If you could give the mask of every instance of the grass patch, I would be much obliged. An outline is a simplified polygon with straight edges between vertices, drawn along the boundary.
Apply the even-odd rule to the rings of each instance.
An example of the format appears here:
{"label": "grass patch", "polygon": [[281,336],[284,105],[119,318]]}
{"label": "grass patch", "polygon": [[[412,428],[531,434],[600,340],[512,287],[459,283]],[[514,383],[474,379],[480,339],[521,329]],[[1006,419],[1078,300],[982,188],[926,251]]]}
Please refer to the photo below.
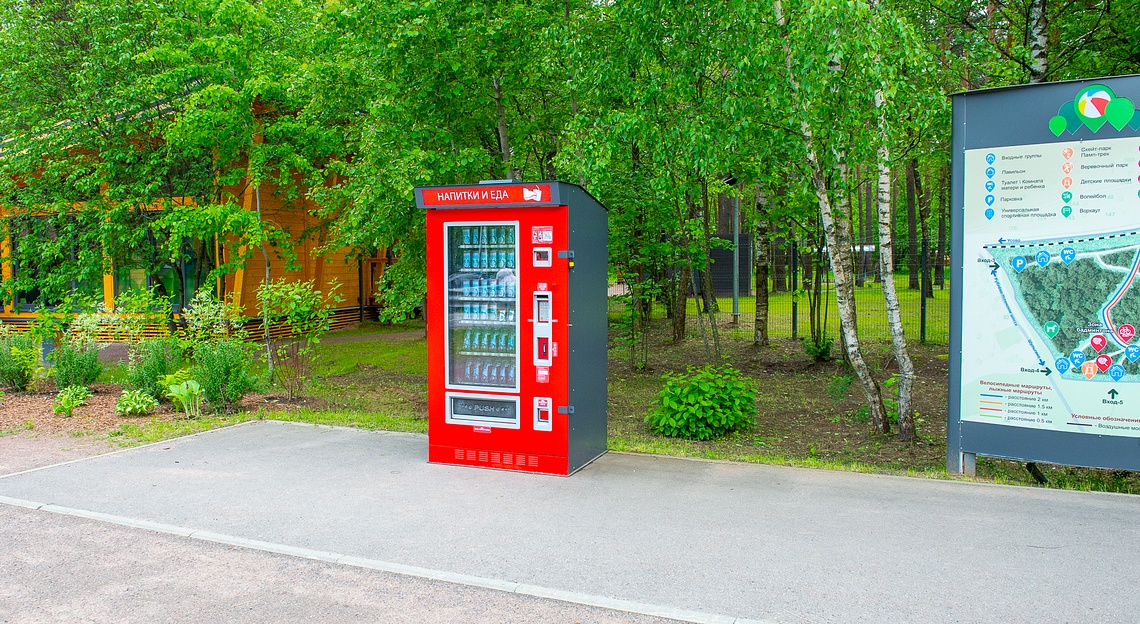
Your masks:
{"label": "grass patch", "polygon": [[255,416],[259,419],[268,420],[277,420],[322,425],[351,427],[368,430],[380,430],[422,433],[427,433],[427,419],[377,412],[299,409],[293,410],[261,411]]}
{"label": "grass patch", "polygon": [[156,418],[142,419],[132,422],[125,422],[107,434],[111,441],[122,446],[137,446],[202,432],[218,428],[242,423],[256,418],[256,414],[248,413],[239,413],[231,415],[211,416],[193,419],[163,420]]}

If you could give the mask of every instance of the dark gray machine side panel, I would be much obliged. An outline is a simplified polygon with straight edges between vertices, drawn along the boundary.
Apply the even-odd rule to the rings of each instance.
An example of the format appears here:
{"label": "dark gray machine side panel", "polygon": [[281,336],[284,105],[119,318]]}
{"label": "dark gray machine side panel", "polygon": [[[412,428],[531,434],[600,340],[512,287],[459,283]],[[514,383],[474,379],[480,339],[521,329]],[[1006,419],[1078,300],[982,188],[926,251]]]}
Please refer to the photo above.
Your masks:
{"label": "dark gray machine side panel", "polygon": [[[1077,81],[963,93],[954,96],[952,159],[951,228],[952,241],[949,412],[947,420],[947,468],[952,473],[962,472],[964,459],[969,464],[973,454],[1028,461],[1117,469],[1140,470],[1140,438],[1075,433],[962,421],[962,319],[965,294],[963,288],[964,159],[966,150],[1014,145],[1069,142],[1099,138],[1083,125],[1073,135],[1066,131],[1056,138],[1048,129],[1047,121],[1058,112],[1058,106],[1086,86],[1094,84],[1109,85],[1119,95],[1140,93],[1140,75]],[[1113,137],[1140,136],[1140,132],[1127,127]]]}
{"label": "dark gray machine side panel", "polygon": [[608,330],[607,302],[608,256],[608,220],[605,208],[584,190],[574,185],[560,183],[561,201],[569,206],[569,249],[574,252],[574,266],[569,273],[569,334],[570,338],[569,369],[569,397],[575,411],[569,415],[569,472],[577,470],[605,452],[607,448],[607,407],[608,393],[607,352]]}

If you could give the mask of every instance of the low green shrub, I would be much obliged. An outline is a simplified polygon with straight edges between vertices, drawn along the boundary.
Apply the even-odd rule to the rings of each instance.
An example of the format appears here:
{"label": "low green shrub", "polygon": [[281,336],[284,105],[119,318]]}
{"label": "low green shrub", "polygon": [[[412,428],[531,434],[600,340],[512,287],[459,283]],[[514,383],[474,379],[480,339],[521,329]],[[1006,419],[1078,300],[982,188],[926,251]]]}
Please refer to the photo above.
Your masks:
{"label": "low green shrub", "polygon": [[182,350],[177,340],[170,338],[149,338],[131,346],[129,352],[127,376],[125,385],[130,389],[141,390],[156,399],[164,395],[166,388],[159,384],[166,376],[176,372],[185,365]]}
{"label": "low green shrub", "polygon": [[738,370],[729,366],[707,365],[698,369],[689,366],[686,374],[666,373],[663,377],[664,385],[658,396],[658,406],[645,420],[657,434],[696,440],[709,440],[737,428],[752,427],[755,422],[755,390],[752,382]]}
{"label": "low green shrub", "polygon": [[10,332],[5,328],[0,334],[0,383],[19,391],[27,390],[38,378],[41,368],[40,355],[41,351],[39,341],[29,333],[20,333]]}
{"label": "low green shrub", "polygon": [[192,373],[190,367],[186,367],[172,373],[164,376],[158,383],[162,396],[173,400],[174,396],[171,392],[171,387],[180,385],[187,381],[192,380]]}
{"label": "low green shrub", "polygon": [[199,382],[207,400],[215,413],[228,412],[246,394],[258,386],[258,380],[251,372],[251,365],[255,359],[254,354],[254,346],[236,339],[222,339],[198,344],[195,349],[195,364],[191,370],[193,378]]}
{"label": "low green shrub", "polygon": [[86,404],[86,399],[93,394],[86,386],[80,385],[74,385],[62,388],[58,393],[53,403],[53,411],[58,415],[66,417],[71,417],[75,408]]}
{"label": "low green shrub", "polygon": [[96,381],[103,370],[103,363],[99,361],[99,355],[100,349],[95,342],[87,341],[76,341],[65,339],[59,342],[48,357],[54,364],[50,372],[55,382],[57,388],[66,388],[74,386],[88,386]]}
{"label": "low green shrub", "polygon": [[803,345],[805,352],[817,362],[824,362],[831,361],[834,357],[832,353],[834,341],[825,331],[818,343],[810,338],[803,339]]}
{"label": "low green shrub", "polygon": [[158,407],[158,401],[148,393],[140,389],[125,390],[120,397],[116,404],[115,410],[118,415],[123,416],[136,416],[150,414]]}

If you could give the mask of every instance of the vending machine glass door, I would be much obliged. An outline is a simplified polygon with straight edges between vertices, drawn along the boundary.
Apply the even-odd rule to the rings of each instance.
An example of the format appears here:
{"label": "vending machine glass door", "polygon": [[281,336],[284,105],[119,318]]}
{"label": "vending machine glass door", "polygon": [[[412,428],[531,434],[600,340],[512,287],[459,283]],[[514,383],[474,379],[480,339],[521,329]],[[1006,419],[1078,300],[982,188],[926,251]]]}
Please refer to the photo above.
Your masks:
{"label": "vending machine glass door", "polygon": [[454,388],[518,392],[519,319],[518,300],[518,222],[495,222],[475,223],[446,223],[447,287],[447,386]]}

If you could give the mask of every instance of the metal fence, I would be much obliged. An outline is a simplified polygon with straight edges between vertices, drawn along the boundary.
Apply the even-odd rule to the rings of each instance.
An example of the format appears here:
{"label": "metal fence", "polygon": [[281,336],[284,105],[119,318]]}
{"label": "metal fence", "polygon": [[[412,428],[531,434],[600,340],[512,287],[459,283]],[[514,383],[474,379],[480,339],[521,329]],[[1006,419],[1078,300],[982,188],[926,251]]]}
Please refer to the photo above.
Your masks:
{"label": "metal fence", "polygon": [[[949,343],[949,283],[944,270],[942,284],[934,283],[932,291],[924,300],[919,289],[910,289],[909,276],[896,274],[894,279],[900,302],[900,312],[908,342]],[[811,273],[794,266],[800,290],[792,292],[792,267],[790,263],[768,280],[768,331],[771,339],[811,337],[811,309],[806,288],[812,288]],[[731,257],[719,270],[714,262],[712,274],[717,305],[715,316],[721,335],[732,339],[751,340],[754,334],[756,305],[750,258],[741,258],[739,296],[734,309],[732,290]],[[872,272],[877,260],[870,249],[866,254],[856,252],[856,270],[864,272],[856,289],[857,322],[861,341],[890,341],[885,300],[881,283]],[[825,331],[833,338],[841,333],[831,273],[823,273],[820,317],[825,318]],[[611,322],[618,323],[629,316],[632,303],[625,283],[610,284],[609,314]],[[703,299],[694,295],[691,288],[685,313],[688,335],[699,335],[701,321],[708,325],[708,315],[698,318],[698,311],[704,312]],[[670,322],[668,306],[663,302],[651,302],[649,316],[654,327],[667,328]],[[861,254],[867,256],[868,262],[862,262]]]}

